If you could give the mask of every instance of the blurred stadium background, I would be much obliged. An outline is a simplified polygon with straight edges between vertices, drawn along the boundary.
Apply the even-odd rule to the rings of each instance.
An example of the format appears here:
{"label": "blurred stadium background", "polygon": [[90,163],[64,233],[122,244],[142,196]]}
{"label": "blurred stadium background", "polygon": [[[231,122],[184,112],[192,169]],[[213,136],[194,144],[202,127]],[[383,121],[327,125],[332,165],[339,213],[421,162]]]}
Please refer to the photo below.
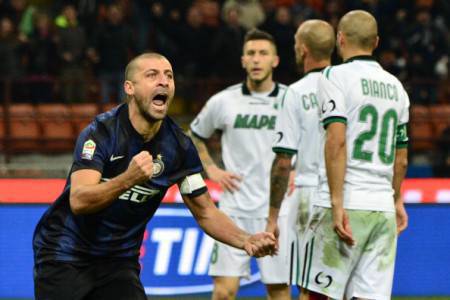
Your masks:
{"label": "blurred stadium background", "polygon": [[[71,152],[78,133],[98,113],[117,105],[124,95],[121,89],[124,67],[129,59],[144,51],[158,51],[169,58],[176,74],[176,97],[169,113],[184,129],[212,94],[229,85],[243,80],[245,75],[239,64],[243,37],[248,28],[257,27],[274,34],[282,62],[275,72],[275,80],[288,84],[298,80],[301,74],[295,65],[293,37],[298,25],[305,20],[313,18],[325,19],[335,26],[342,15],[350,9],[364,9],[373,13],[379,22],[381,41],[375,55],[385,69],[399,77],[409,92],[411,103],[409,131],[410,137],[410,165],[403,191],[410,217],[410,228],[400,237],[394,287],[395,299],[450,299],[450,80],[449,75],[450,23],[450,1],[444,0],[177,0],[152,1],[148,0],[0,0],[0,299],[29,299],[33,296],[31,237],[37,220],[62,188],[71,160]],[[141,253],[142,279],[151,299],[206,299],[212,283],[206,274],[212,242],[201,232],[184,207],[176,190],[171,190],[159,213],[149,225]],[[256,270],[240,291],[241,299],[258,299],[265,294]],[[221,192],[214,184],[208,183],[215,200]],[[217,155],[220,149],[217,140],[210,143]],[[335,53],[333,63],[340,63]]]}

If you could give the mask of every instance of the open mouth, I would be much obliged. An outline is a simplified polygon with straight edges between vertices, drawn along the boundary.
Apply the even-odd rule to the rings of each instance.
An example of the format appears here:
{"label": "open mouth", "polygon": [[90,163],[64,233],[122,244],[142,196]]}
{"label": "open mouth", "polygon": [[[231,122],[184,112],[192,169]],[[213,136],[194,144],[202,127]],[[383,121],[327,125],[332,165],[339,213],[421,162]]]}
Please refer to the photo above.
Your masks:
{"label": "open mouth", "polygon": [[167,101],[168,97],[168,94],[164,93],[158,93],[153,97],[152,102],[155,105],[160,106],[164,105]]}

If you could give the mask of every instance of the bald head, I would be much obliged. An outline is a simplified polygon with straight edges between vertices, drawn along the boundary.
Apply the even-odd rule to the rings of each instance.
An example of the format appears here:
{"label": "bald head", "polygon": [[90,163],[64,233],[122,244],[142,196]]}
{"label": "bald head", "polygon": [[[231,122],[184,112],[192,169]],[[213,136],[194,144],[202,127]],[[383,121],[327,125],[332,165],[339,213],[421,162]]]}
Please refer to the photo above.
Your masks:
{"label": "bald head", "polygon": [[299,27],[296,34],[296,39],[300,44],[304,44],[308,49],[311,55],[314,59],[319,61],[329,59],[333,51],[335,44],[335,34],[333,29],[330,24],[324,21],[320,20],[309,20],[302,23]]}
{"label": "bald head", "polygon": [[376,48],[378,39],[378,34],[377,23],[374,17],[369,13],[365,11],[361,10],[353,10],[344,15],[341,19],[338,26],[338,31],[342,32],[346,38],[348,44],[356,48],[359,48],[363,50],[371,51]]}
{"label": "bald head", "polygon": [[126,67],[125,72],[125,80],[133,81],[134,75],[140,68],[139,67],[139,62],[143,59],[160,59],[167,60],[167,58],[160,54],[159,53],[149,52],[150,53],[145,53],[138,56],[137,56],[130,61]]}

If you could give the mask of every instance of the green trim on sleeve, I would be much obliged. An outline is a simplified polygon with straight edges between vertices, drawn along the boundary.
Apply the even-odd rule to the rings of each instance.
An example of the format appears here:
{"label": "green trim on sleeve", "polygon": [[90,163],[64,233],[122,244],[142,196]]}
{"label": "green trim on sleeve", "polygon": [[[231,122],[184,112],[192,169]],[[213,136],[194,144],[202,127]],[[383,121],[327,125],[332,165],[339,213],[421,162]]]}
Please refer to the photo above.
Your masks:
{"label": "green trim on sleeve", "polygon": [[285,148],[283,147],[273,147],[272,150],[275,153],[282,153],[286,154],[293,155],[297,154],[297,150]]}
{"label": "green trim on sleeve", "polygon": [[397,142],[396,145],[396,149],[398,149],[407,148],[408,146],[408,142]]}
{"label": "green trim on sleeve", "polygon": [[347,119],[345,117],[335,116],[331,116],[329,117],[324,119],[322,123],[323,123],[323,127],[326,129],[329,124],[337,122],[345,124],[347,124]]}

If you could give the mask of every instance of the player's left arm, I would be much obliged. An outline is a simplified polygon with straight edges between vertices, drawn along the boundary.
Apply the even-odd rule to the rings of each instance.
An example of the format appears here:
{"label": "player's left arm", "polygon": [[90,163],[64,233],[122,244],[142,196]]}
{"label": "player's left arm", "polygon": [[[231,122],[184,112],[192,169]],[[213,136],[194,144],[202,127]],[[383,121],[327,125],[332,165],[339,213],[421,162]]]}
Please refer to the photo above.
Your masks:
{"label": "player's left arm", "polygon": [[394,173],[393,180],[394,198],[396,211],[397,227],[397,233],[399,234],[407,228],[408,224],[408,216],[405,209],[402,197],[401,198],[400,188],[406,173],[408,163],[407,156],[407,148],[398,148],[396,152],[394,164]]}
{"label": "player's left arm", "polygon": [[249,255],[259,257],[267,255],[273,255],[276,251],[276,240],[273,234],[264,232],[252,235],[242,230],[234,224],[232,220],[216,207],[206,189],[206,186],[200,174],[195,174],[186,177],[179,185],[179,188],[184,201],[202,229],[210,236],[219,241],[234,247],[245,250]]}
{"label": "player's left arm", "polygon": [[394,196],[397,224],[397,233],[399,234],[407,228],[408,224],[408,216],[404,206],[403,200],[401,194],[401,185],[406,174],[408,163],[408,140],[409,142],[407,127],[409,119],[409,108],[410,104],[408,95],[404,89],[402,89],[403,95],[402,100],[404,101],[402,109],[399,115],[399,124],[396,129],[396,135],[395,139],[396,143],[396,150],[395,155],[392,185],[394,192]]}

